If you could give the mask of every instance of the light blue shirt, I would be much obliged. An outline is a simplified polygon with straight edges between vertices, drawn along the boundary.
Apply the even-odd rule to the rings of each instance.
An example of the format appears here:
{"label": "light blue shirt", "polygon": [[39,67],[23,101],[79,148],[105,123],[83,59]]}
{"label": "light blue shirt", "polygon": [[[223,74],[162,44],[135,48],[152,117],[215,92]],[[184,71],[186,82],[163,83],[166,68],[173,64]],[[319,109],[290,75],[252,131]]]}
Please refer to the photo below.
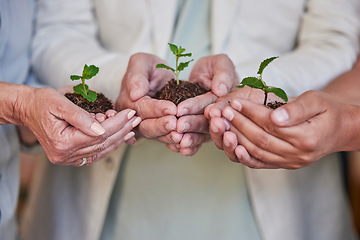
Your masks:
{"label": "light blue shirt", "polygon": [[[123,239],[138,240],[142,239],[153,240],[165,239],[170,240],[203,240],[237,240],[261,240],[248,195],[243,168],[240,164],[232,164],[223,152],[217,149],[214,144],[204,144],[196,155],[192,157],[184,157],[179,154],[173,153],[162,144],[154,141],[146,140],[134,147],[130,147],[124,158],[114,187],[102,233],[101,240]],[[211,53],[210,30],[210,0],[185,0],[179,1],[177,17],[175,21],[172,43],[182,46],[188,52],[192,52],[195,61]],[[180,79],[187,79],[192,67],[191,65],[186,71],[180,73]],[[174,56],[169,51],[168,62],[171,66],[175,66]],[[182,62],[190,59],[183,58]]]}
{"label": "light blue shirt", "polygon": [[[30,48],[32,33],[32,27],[34,11],[34,0],[0,0],[0,81],[12,83],[37,85],[33,76],[29,73],[30,65]],[[19,153],[20,149],[17,132],[14,125],[6,124],[8,125],[0,125],[0,239],[5,240],[12,240],[17,239],[17,226],[15,216],[18,196],[19,182]]]}

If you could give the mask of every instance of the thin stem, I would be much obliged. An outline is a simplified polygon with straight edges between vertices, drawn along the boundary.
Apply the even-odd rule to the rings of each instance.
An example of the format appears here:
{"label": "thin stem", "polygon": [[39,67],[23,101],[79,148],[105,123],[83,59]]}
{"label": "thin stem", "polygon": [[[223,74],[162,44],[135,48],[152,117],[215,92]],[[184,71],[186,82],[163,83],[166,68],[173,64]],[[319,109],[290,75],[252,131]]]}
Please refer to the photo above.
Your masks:
{"label": "thin stem", "polygon": [[175,73],[177,85],[179,85],[179,76],[178,78],[179,74],[178,67],[178,62],[179,56],[176,56],[176,69]]}
{"label": "thin stem", "polygon": [[85,95],[88,95],[85,87],[85,78],[81,78],[82,83]]}
{"label": "thin stem", "polygon": [[265,90],[264,94],[265,93],[264,106],[266,106],[267,99],[268,95],[268,94]]}

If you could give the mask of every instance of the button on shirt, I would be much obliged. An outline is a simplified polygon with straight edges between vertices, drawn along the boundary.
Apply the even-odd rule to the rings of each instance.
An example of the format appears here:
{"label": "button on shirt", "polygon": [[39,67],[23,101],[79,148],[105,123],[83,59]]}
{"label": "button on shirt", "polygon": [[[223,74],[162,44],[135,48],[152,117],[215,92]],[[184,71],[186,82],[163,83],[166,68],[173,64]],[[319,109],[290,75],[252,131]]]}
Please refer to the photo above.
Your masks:
{"label": "button on shirt", "polygon": [[[12,83],[36,85],[34,78],[29,74],[30,58],[30,44],[32,33],[32,23],[34,12],[34,0],[0,0],[0,81]],[[19,143],[16,129],[14,125],[7,124],[5,125],[0,125],[0,215],[0,239],[9,240],[17,239],[17,229],[15,216],[18,196],[19,182]]]}

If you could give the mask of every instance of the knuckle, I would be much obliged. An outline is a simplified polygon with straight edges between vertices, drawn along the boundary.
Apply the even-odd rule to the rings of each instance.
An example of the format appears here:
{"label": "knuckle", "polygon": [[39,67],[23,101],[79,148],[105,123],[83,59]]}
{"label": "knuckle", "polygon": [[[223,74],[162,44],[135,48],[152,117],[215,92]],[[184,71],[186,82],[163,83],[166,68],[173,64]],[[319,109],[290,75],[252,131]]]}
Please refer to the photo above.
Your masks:
{"label": "knuckle", "polygon": [[256,145],[260,148],[263,149],[267,149],[267,148],[269,144],[269,137],[265,134],[258,134],[255,140]]}

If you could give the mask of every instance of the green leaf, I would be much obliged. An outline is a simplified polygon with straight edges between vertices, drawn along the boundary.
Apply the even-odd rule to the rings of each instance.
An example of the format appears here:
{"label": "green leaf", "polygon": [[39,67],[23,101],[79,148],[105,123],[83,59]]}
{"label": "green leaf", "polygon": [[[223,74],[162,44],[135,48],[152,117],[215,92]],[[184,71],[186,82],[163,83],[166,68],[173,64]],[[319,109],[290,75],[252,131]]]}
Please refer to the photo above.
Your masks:
{"label": "green leaf", "polygon": [[262,75],[263,71],[268,65],[269,64],[274,60],[279,57],[277,56],[278,57],[273,57],[266,59],[265,60],[261,62],[259,69],[257,73],[261,75]]}
{"label": "green leaf", "polygon": [[91,102],[92,102],[96,101],[97,97],[97,93],[94,91],[89,91],[87,96],[86,94],[86,98],[84,95],[84,98]]}
{"label": "green leaf", "polygon": [[174,72],[176,71],[172,68],[164,64],[158,64],[157,63],[156,68],[163,68],[173,71]]}
{"label": "green leaf", "polygon": [[270,88],[269,87],[268,92],[272,92],[273,93],[277,96],[284,100],[286,103],[288,100],[288,99],[287,95],[284,90],[283,90],[280,88]]}
{"label": "green leaf", "polygon": [[179,57],[191,57],[192,55],[192,53],[188,53],[184,54],[180,54]]}
{"label": "green leaf", "polygon": [[168,43],[170,47],[170,48],[174,55],[178,55],[178,47],[176,45],[169,43]]}
{"label": "green leaf", "polygon": [[88,87],[85,83],[85,91],[84,88],[83,84],[79,84],[75,86],[74,85],[73,89],[75,93],[80,94],[83,96],[87,94],[89,90],[88,91]]}
{"label": "green leaf", "polygon": [[181,62],[178,67],[179,72],[180,71],[184,70],[184,68],[188,67],[189,63],[193,61],[194,59],[191,60],[186,62]]}
{"label": "green leaf", "polygon": [[252,88],[263,89],[266,87],[261,80],[256,77],[247,77],[243,79],[239,86],[239,88],[241,88],[245,86],[248,86]]}
{"label": "green leaf", "polygon": [[85,65],[83,71],[83,77],[86,79],[90,79],[96,75],[99,71],[99,68],[94,65],[89,65],[91,66]]}
{"label": "green leaf", "polygon": [[185,52],[186,49],[181,47],[180,45],[177,55],[178,56],[179,56],[184,52]]}
{"label": "green leaf", "polygon": [[70,78],[72,81],[81,79],[82,76],[75,75],[71,75]]}

